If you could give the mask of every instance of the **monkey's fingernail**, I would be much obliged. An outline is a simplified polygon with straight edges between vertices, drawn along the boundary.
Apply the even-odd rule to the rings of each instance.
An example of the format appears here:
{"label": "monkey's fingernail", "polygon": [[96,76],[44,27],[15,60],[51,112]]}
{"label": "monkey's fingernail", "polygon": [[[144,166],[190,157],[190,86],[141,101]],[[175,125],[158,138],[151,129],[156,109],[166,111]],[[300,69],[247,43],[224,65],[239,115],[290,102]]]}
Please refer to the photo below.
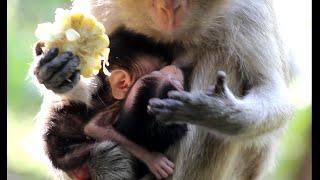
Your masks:
{"label": "monkey's fingernail", "polygon": [[162,106],[163,104],[162,100],[161,100],[157,98],[152,98],[149,100],[149,104],[153,106]]}
{"label": "monkey's fingernail", "polygon": [[70,79],[66,79],[67,82],[71,83],[72,81]]}

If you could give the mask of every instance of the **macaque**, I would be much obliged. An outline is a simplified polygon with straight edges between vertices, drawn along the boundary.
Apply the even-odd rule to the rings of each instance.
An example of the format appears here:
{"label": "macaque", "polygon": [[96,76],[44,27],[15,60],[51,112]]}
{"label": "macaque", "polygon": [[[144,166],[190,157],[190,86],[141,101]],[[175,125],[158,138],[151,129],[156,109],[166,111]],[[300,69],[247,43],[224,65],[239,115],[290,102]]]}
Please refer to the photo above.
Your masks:
{"label": "macaque", "polygon": [[[189,88],[184,91],[170,91],[167,98],[155,98],[149,100],[149,112],[156,116],[156,119],[167,123],[178,122],[188,123],[188,130],[186,135],[177,143],[170,147],[165,154],[172,159],[175,165],[174,173],[169,179],[179,180],[184,179],[199,179],[203,180],[218,179],[261,179],[272,167],[277,142],[293,111],[290,96],[289,85],[293,77],[292,70],[292,64],[284,52],[277,28],[277,24],[272,5],[272,1],[263,0],[140,0],[79,0],[74,2],[74,7],[87,7],[106,27],[106,33],[110,34],[121,27],[148,37],[160,43],[173,45],[173,61],[176,66],[185,65],[191,67],[191,74],[185,82]],[[180,101],[182,105],[173,105],[172,100]],[[84,89],[94,90],[88,86]],[[178,46],[179,51],[174,50]]]}
{"label": "macaque", "polygon": [[[282,134],[284,128],[291,117],[293,110],[290,96],[289,85],[293,77],[292,70],[292,64],[284,52],[278,32],[271,0],[138,0],[74,0],[74,8],[88,8],[104,25],[108,36],[120,28],[124,28],[147,37],[172,49],[172,62],[179,67],[185,65],[192,69],[185,84],[188,88],[183,91],[170,91],[167,98],[153,98],[149,100],[149,112],[154,115],[156,119],[165,123],[181,122],[188,123],[188,131],[179,142],[169,147],[165,154],[173,161],[175,170],[168,179],[180,180],[185,179],[217,180],[234,179],[252,180],[261,179],[272,167],[276,145]],[[98,88],[91,85],[96,79],[88,82],[78,76],[75,68],[63,69],[52,68],[56,71],[53,76],[59,77],[67,71],[73,77],[67,82],[68,77],[58,78],[53,85],[49,79],[42,83],[57,96],[63,99],[82,102],[88,104]],[[100,158],[93,159],[100,168],[113,167],[106,163],[99,163]],[[49,97],[52,93],[44,93],[44,98]],[[96,147],[92,152],[96,152],[100,148]],[[43,112],[49,109],[43,106]]]}
{"label": "macaque", "polygon": [[[119,30],[110,37],[111,43],[110,64],[111,75],[105,78],[101,72],[99,75],[103,81],[103,86],[94,97],[90,107],[83,103],[68,101],[58,101],[59,106],[52,111],[44,136],[46,143],[47,152],[54,166],[67,172],[69,176],[79,179],[90,179],[89,171],[97,174],[92,165],[86,163],[90,157],[90,152],[96,145],[95,140],[112,140],[116,142],[121,146],[147,165],[150,170],[158,179],[165,178],[172,174],[174,164],[161,154],[173,144],[177,142],[186,132],[186,126],[174,123],[169,125],[155,121],[154,116],[147,113],[148,100],[153,97],[166,97],[166,93],[170,90],[183,90],[183,76],[182,71],[174,66],[164,66],[169,63],[163,58],[170,58],[169,51],[161,50],[161,46],[146,38],[124,30]],[[58,49],[52,49],[47,53],[41,56],[38,67],[40,71],[35,71],[36,76],[41,79],[41,68],[46,65],[51,66],[55,63],[64,63],[68,65],[68,60],[75,65],[77,64],[77,57],[68,52],[58,55]],[[135,162],[126,153],[120,158],[131,160],[131,167],[133,171],[131,178],[140,178],[148,173],[147,168],[141,162]],[[105,177],[110,177],[110,172],[103,174],[94,175],[93,179],[102,179]],[[40,51],[42,43],[39,43],[35,50]],[[39,55],[44,52],[38,52]],[[120,154],[116,154],[117,158]]]}
{"label": "macaque", "polygon": [[[110,66],[111,74],[108,78],[111,90],[112,96],[116,99],[120,100],[125,99],[113,128],[112,123],[106,123],[106,117],[110,117],[110,111],[101,112],[92,119],[84,129],[86,134],[96,139],[103,140],[113,140],[144,162],[158,179],[167,177],[173,173],[173,163],[158,152],[163,152],[169,148],[169,146],[175,144],[186,132],[186,125],[174,124],[166,125],[155,120],[154,116],[147,113],[147,107],[149,99],[157,97],[162,98],[167,97],[168,90],[183,90],[183,74],[180,69],[172,65],[163,67],[160,71],[155,71],[140,78],[138,72],[152,71],[158,69],[153,67],[157,64],[163,64],[164,60],[160,61],[151,56],[150,47],[141,48],[149,43],[146,38],[124,30],[120,30],[111,35],[111,47]],[[141,179],[147,172],[143,165],[139,164],[136,172]],[[127,140],[124,136],[138,144],[139,146]],[[118,54],[115,60],[114,54]],[[152,153],[147,150],[151,151],[159,153]],[[157,49],[158,54],[161,51]],[[140,148],[141,146],[148,149]],[[139,45],[139,41],[143,43]],[[127,57],[122,57],[122,54]],[[113,120],[108,120],[114,122]]]}
{"label": "macaque", "polygon": [[[162,153],[179,140],[186,132],[186,126],[175,124],[165,125],[164,123],[156,121],[153,116],[147,113],[148,100],[153,97],[166,97],[167,92],[170,90],[182,90],[182,72],[174,66],[166,66],[160,70],[144,76],[137,81],[132,87],[123,105],[114,125],[106,123],[105,118],[110,116],[108,111],[99,113],[96,117],[94,117],[84,129],[86,134],[96,139],[103,140],[113,140],[147,164],[152,173],[159,179],[167,177],[173,173],[173,163],[160,153]],[[130,78],[126,71],[120,73],[121,78],[116,76],[114,80],[112,72],[109,79],[113,79],[111,87],[117,89],[118,92],[114,94],[113,96],[120,99],[125,98],[127,92],[119,92],[125,86],[123,83],[132,84],[129,79],[124,80],[123,78]],[[144,164],[139,164],[136,172],[141,179],[147,172],[143,165]],[[135,143],[128,141],[125,137],[135,142]],[[147,149],[141,148],[146,147]]]}

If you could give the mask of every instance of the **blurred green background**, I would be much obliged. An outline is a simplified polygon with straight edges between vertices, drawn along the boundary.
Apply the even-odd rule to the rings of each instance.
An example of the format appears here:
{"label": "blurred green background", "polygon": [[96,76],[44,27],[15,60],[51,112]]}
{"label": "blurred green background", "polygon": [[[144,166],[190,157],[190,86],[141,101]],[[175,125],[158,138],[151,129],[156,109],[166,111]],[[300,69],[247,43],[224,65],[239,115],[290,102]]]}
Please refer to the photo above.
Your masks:
{"label": "blurred green background", "polygon": [[[7,28],[8,32],[7,36],[8,70],[8,82],[7,86],[8,98],[7,110],[8,132],[8,149],[7,154],[8,160],[7,164],[8,170],[8,179],[24,179],[22,180],[52,179],[49,175],[49,171],[47,167],[43,156],[41,153],[41,146],[37,139],[39,136],[35,127],[35,123],[34,118],[38,111],[41,103],[41,98],[38,91],[27,77],[28,68],[32,60],[32,45],[36,40],[34,36],[34,31],[38,23],[52,21],[54,16],[55,9],[59,7],[69,7],[71,3],[69,0],[56,0],[52,1],[36,0],[8,0],[8,24]],[[289,124],[285,135],[281,140],[277,154],[278,160],[275,170],[267,179],[283,180],[300,179],[306,179],[306,177],[300,178],[306,173],[311,162],[307,155],[311,153],[311,136],[311,109],[309,104],[300,106],[294,118]]]}

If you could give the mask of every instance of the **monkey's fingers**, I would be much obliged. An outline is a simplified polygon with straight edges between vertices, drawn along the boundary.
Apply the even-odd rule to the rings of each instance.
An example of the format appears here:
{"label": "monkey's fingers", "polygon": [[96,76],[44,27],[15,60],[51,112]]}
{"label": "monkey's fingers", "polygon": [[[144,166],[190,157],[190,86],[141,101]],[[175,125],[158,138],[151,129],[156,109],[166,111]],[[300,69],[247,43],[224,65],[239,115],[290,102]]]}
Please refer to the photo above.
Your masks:
{"label": "monkey's fingers", "polygon": [[170,91],[169,93],[168,91],[168,96],[169,98],[183,102],[187,102],[191,101],[191,97],[189,92],[183,91]]}
{"label": "monkey's fingers", "polygon": [[168,165],[165,161],[161,161],[160,164],[161,162],[161,168],[169,175],[173,174],[173,168]]}
{"label": "monkey's fingers", "polygon": [[207,94],[205,95],[212,96],[214,95],[215,87],[216,86],[212,85],[208,87],[205,93]]}
{"label": "monkey's fingers", "polygon": [[160,76],[160,77],[164,75],[161,71],[154,71],[150,73],[150,75],[154,76],[158,76],[156,77]]}
{"label": "monkey's fingers", "polygon": [[166,158],[164,158],[165,163],[171,167],[172,168],[174,168],[174,163],[169,160]]}
{"label": "monkey's fingers", "polygon": [[153,174],[155,175],[156,179],[162,179],[161,175],[159,174],[161,173],[158,173],[157,169],[150,169]]}
{"label": "monkey's fingers", "polygon": [[45,85],[47,88],[52,90],[57,93],[63,93],[68,91],[69,90],[70,90],[79,82],[80,78],[80,71],[75,71],[71,77],[70,78],[69,77],[70,81],[65,80],[63,83],[57,86],[55,86],[51,84],[45,84]]}
{"label": "monkey's fingers", "polygon": [[172,79],[171,82],[173,86],[175,86],[176,89],[182,91],[183,91],[183,85],[181,81],[174,79]]}
{"label": "monkey's fingers", "polygon": [[[48,62],[52,60],[58,55],[58,51],[60,51],[56,48],[54,48],[50,49],[46,54],[39,53],[41,52],[36,52],[39,57],[40,58],[38,63],[35,69],[34,70],[34,75],[39,76],[39,73],[42,66]],[[37,49],[40,49],[42,53],[42,51],[38,44],[35,49],[37,50],[34,51],[40,51],[38,50]]]}
{"label": "monkey's fingers", "polygon": [[159,108],[153,107],[149,105],[147,111],[149,114],[156,115],[160,115],[165,117],[166,116],[170,115],[172,112],[171,110],[163,108]]}
{"label": "monkey's fingers", "polygon": [[54,74],[51,78],[49,83],[54,84],[60,85],[66,80],[70,82],[72,80],[68,79],[68,78],[72,76],[72,75],[76,70],[76,69],[80,62],[78,58],[74,57],[73,58],[69,58],[71,59],[66,63],[62,69]]}
{"label": "monkey's fingers", "polygon": [[57,48],[51,48],[49,51],[42,56],[39,62],[39,66],[41,66],[54,59],[58,54],[59,53],[59,49]]}
{"label": "monkey's fingers", "polygon": [[164,170],[163,170],[161,166],[159,166],[157,167],[157,171],[161,176],[163,178],[167,178],[169,176],[167,172]]}
{"label": "monkey's fingers", "polygon": [[151,98],[149,101],[149,103],[150,107],[155,108],[166,108],[172,110],[174,110],[178,108],[183,106],[183,103],[180,101],[172,99],[165,99]]}
{"label": "monkey's fingers", "polygon": [[50,79],[51,77],[54,73],[58,71],[72,58],[72,55],[68,53],[64,53],[59,56],[54,58],[54,59],[40,67],[39,72],[37,75],[38,79],[39,79],[40,83],[43,83]]}
{"label": "monkey's fingers", "polygon": [[218,95],[223,95],[225,93],[226,81],[226,76],[225,72],[221,71],[218,71],[217,76],[217,81],[215,86],[214,93]]}

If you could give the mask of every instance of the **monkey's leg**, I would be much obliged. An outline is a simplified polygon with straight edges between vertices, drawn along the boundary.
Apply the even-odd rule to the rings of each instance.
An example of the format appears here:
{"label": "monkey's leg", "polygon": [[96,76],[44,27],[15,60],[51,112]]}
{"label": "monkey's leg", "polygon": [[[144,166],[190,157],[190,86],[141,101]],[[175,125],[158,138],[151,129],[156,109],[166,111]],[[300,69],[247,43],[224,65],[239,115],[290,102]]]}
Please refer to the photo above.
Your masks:
{"label": "monkey's leg", "polygon": [[111,141],[104,141],[96,146],[91,153],[89,161],[88,160],[90,174],[93,180],[134,180],[136,176],[134,169],[136,164],[136,160],[129,153],[125,151],[115,143]]}

